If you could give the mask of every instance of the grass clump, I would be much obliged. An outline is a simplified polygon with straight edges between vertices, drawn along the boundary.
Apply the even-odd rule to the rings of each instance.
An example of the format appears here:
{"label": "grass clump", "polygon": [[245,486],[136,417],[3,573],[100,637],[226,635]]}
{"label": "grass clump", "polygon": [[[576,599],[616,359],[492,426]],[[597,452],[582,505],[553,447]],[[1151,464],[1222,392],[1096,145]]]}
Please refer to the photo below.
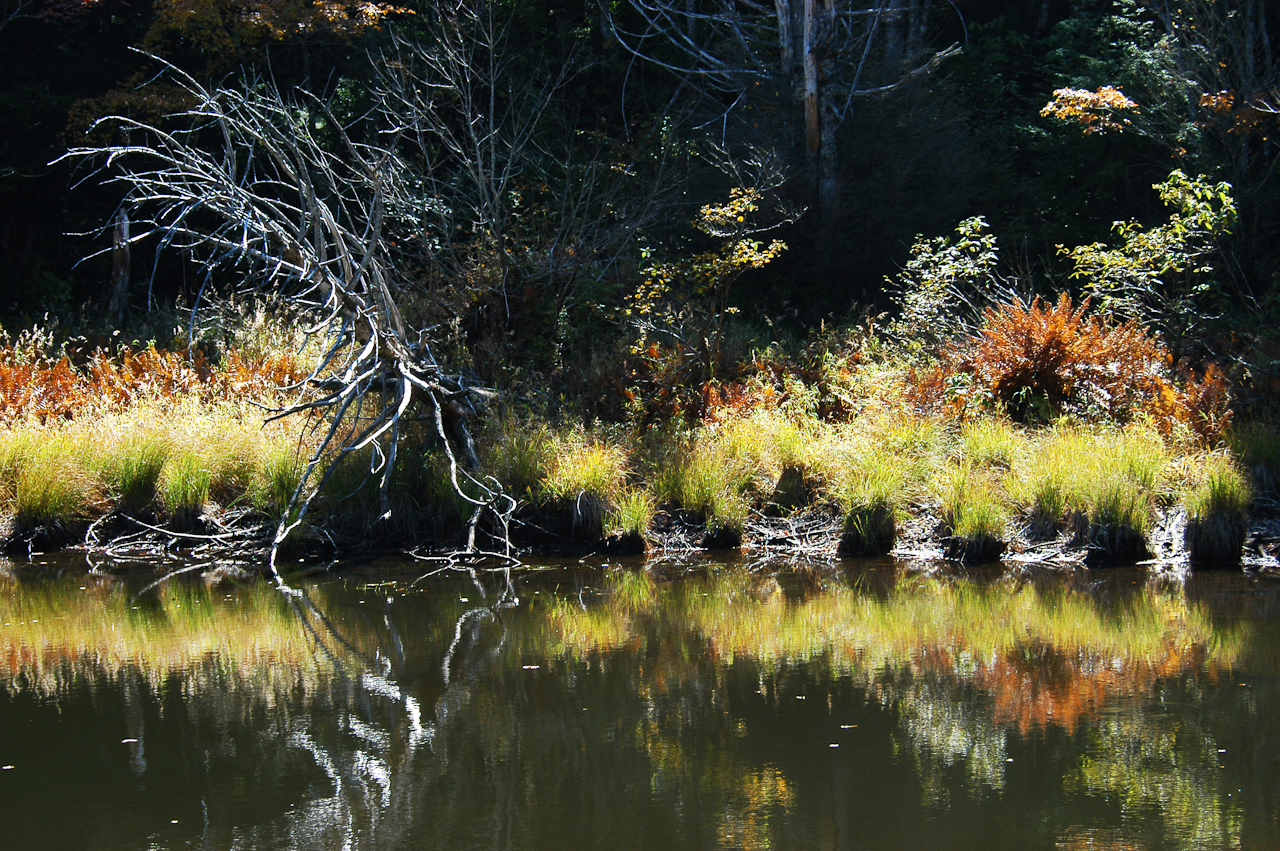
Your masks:
{"label": "grass clump", "polygon": [[545,424],[518,420],[508,416],[496,420],[483,434],[480,443],[484,447],[482,465],[487,473],[498,479],[506,490],[515,497],[533,501],[537,499],[540,483],[551,465],[555,450],[554,435]]}
{"label": "grass clump", "polygon": [[249,490],[249,499],[255,510],[272,522],[277,523],[282,519],[292,497],[301,481],[303,469],[295,451],[289,447],[272,447],[266,454],[253,476]]}
{"label": "grass clump", "polygon": [[541,490],[544,498],[551,506],[565,508],[570,514],[570,537],[597,541],[605,535],[605,519],[621,495],[627,472],[627,458],[620,447],[593,442],[580,435],[572,435],[554,441],[550,465],[541,481]]}
{"label": "grass clump", "polygon": [[195,529],[205,504],[208,500],[213,477],[204,459],[197,453],[190,450],[182,450],[171,457],[164,466],[160,479],[160,491],[162,503],[175,527],[181,530]]}
{"label": "grass clump", "polygon": [[93,481],[79,456],[75,442],[64,430],[39,428],[23,432],[9,431],[0,447],[0,470],[9,484],[6,495],[9,511],[13,513],[15,535],[37,546],[60,546],[87,517],[95,490]]}
{"label": "grass clump", "polygon": [[860,457],[853,462],[835,489],[844,517],[838,552],[843,555],[858,556],[886,555],[895,543],[899,518],[901,512],[906,473],[894,457],[882,452],[874,452]]}
{"label": "grass clump", "polygon": [[1035,442],[1022,463],[1016,466],[1009,485],[1011,497],[1029,519],[1029,528],[1036,536],[1047,536],[1069,528],[1077,542],[1088,546],[1094,561],[1129,562],[1140,560],[1148,554],[1146,539],[1151,524],[1155,500],[1164,484],[1164,470],[1170,456],[1161,436],[1154,431],[1136,426],[1123,429],[1088,429],[1071,426],[1047,430]]}
{"label": "grass clump", "polygon": [[1280,429],[1275,422],[1256,421],[1245,424],[1232,430],[1228,437],[1228,443],[1233,453],[1248,472],[1255,494],[1274,498],[1280,494]]}
{"label": "grass clump", "polygon": [[103,463],[102,477],[108,494],[119,510],[132,514],[147,512],[155,503],[162,473],[172,451],[172,444],[166,436],[152,432],[132,432],[111,446]]}
{"label": "grass clump", "polygon": [[707,531],[703,546],[710,548],[732,548],[740,545],[749,509],[746,493],[755,480],[756,470],[742,457],[733,452],[733,443],[713,434],[704,434],[689,447],[675,456],[656,476],[655,487],[659,500],[685,512],[690,521],[707,525]]}
{"label": "grass clump", "polygon": [[942,523],[947,536],[944,549],[948,557],[967,562],[983,562],[998,559],[1005,549],[1006,543],[1004,539],[1008,520],[1008,511],[1002,503],[995,485],[982,471],[966,464],[956,464],[943,473],[940,490]]}
{"label": "grass clump", "polygon": [[1233,566],[1239,564],[1247,530],[1247,518],[1252,495],[1248,482],[1235,462],[1227,456],[1215,454],[1206,457],[1194,484],[1185,495],[1188,522],[1185,533],[1185,541],[1192,564]]}
{"label": "grass clump", "polygon": [[732,465],[717,445],[695,446],[673,467],[658,476],[658,489],[666,501],[685,511],[692,521],[705,523],[711,546],[731,547],[739,544],[748,514],[749,504],[744,493],[752,478],[738,465]]}
{"label": "grass clump", "polygon": [[1002,419],[982,419],[966,423],[961,429],[958,450],[965,462],[980,468],[990,467],[1008,470],[1025,451],[1027,441],[1023,434],[1010,423]]}
{"label": "grass clump", "polygon": [[655,507],[654,498],[644,489],[628,489],[617,499],[607,517],[607,524],[613,531],[610,539],[611,549],[617,552],[630,554],[643,553],[648,548],[647,535],[652,523]]}

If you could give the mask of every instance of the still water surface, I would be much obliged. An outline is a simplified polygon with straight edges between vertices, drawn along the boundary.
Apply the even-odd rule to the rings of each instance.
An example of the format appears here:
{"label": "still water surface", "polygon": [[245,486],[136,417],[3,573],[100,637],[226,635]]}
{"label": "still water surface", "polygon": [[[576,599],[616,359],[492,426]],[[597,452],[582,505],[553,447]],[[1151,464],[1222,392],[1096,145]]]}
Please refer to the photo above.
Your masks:
{"label": "still water surface", "polygon": [[142,583],[15,568],[0,576],[0,847],[19,849],[764,849],[1280,849],[1280,583],[1222,574],[1156,581],[1134,571],[1033,574],[929,572],[907,564],[880,562],[764,571],[717,563],[662,570],[659,579],[634,569],[554,569],[476,585],[466,578],[412,582],[422,569],[388,563],[341,577],[294,581],[295,596],[258,583],[234,587],[172,582],[138,595]]}

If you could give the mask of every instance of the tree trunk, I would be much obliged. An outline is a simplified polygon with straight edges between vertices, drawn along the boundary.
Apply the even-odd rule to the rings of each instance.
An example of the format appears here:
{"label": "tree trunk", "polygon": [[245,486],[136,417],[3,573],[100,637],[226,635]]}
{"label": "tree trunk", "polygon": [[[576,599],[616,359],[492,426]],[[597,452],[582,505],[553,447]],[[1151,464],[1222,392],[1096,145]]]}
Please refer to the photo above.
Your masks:
{"label": "tree trunk", "polygon": [[792,31],[792,12],[790,0],[775,0],[775,7],[779,28],[779,45],[781,50],[780,71],[784,77],[790,77],[794,70],[795,60],[795,54],[794,35]]}
{"label": "tree trunk", "polygon": [[814,167],[818,218],[818,254],[824,266],[829,266],[838,230],[840,209],[838,155],[836,132],[838,124],[830,98],[823,90],[821,61],[834,9],[832,0],[805,0],[804,15],[804,91],[806,143]]}
{"label": "tree trunk", "polygon": [[108,315],[115,328],[119,329],[123,327],[128,311],[128,292],[131,262],[129,236],[129,219],[126,210],[121,207],[113,233],[111,292],[108,308]]}

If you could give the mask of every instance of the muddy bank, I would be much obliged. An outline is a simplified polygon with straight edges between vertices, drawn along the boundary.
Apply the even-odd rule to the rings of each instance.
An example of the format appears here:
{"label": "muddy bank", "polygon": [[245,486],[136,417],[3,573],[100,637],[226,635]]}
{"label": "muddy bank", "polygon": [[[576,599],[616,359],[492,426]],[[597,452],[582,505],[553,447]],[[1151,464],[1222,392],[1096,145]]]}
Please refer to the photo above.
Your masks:
{"label": "muddy bank", "polygon": [[[905,559],[947,561],[969,565],[998,563],[1100,568],[1137,565],[1156,570],[1179,568],[1258,571],[1280,575],[1280,503],[1260,499],[1249,516],[1238,559],[1197,560],[1188,546],[1188,517],[1181,507],[1159,508],[1139,545],[1112,550],[1082,522],[1051,530],[1030,521],[1014,522],[986,551],[956,541],[936,504],[914,505],[894,521],[892,543],[877,552],[855,551],[848,545],[847,518],[834,503],[816,503],[785,513],[772,504],[751,512],[741,526],[726,526],[674,509],[656,509],[646,531],[605,530],[602,507],[589,498],[519,511],[510,524],[512,564],[540,554],[581,557],[597,554],[624,555],[736,551],[820,558],[884,555]],[[89,559],[115,563],[174,559],[181,567],[208,562],[252,572],[266,565],[275,526],[244,511],[208,505],[198,517],[178,523],[149,516],[145,519],[114,512],[90,523],[54,524],[18,533],[12,514],[0,516],[0,538],[6,555],[20,557],[65,550],[85,552]],[[502,544],[480,531],[475,554],[468,555],[455,541],[434,538],[427,529],[416,535],[371,528],[365,537],[334,536],[319,521],[300,530],[280,551],[288,561],[320,561],[329,558],[412,552],[422,557],[468,563],[502,551]]]}

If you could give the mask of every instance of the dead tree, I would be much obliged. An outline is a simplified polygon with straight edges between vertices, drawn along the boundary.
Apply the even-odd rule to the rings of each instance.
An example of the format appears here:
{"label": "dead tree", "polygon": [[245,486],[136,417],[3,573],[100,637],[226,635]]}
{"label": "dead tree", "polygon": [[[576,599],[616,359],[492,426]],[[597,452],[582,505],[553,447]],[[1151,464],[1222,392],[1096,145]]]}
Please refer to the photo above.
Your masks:
{"label": "dead tree", "polygon": [[433,330],[408,328],[398,302],[407,288],[393,261],[387,209],[404,202],[410,168],[397,151],[407,126],[393,128],[371,143],[354,139],[320,100],[301,92],[293,103],[266,84],[210,91],[174,68],[167,70],[190,98],[191,107],[170,120],[184,129],[172,130],[118,116],[109,118],[130,143],[72,150],[66,156],[96,164],[95,173],[124,186],[134,228],[130,241],[158,239],[159,250],[172,249],[203,260],[202,297],[216,275],[240,280],[239,288],[281,300],[311,319],[309,331],[326,341],[306,380],[292,389],[295,401],[272,413],[273,418],[306,413],[322,424],[319,440],[273,538],[270,567],[274,574],[278,547],[302,521],[315,495],[345,456],[369,451],[370,471],[381,489],[384,517],[391,515],[387,495],[400,441],[416,402],[433,424],[447,455],[454,489],[474,507],[466,546],[474,551],[480,521],[488,514],[503,555],[511,555],[505,526],[516,504],[492,479],[482,479],[460,466],[448,436],[446,408],[471,393],[470,384],[436,358]]}

